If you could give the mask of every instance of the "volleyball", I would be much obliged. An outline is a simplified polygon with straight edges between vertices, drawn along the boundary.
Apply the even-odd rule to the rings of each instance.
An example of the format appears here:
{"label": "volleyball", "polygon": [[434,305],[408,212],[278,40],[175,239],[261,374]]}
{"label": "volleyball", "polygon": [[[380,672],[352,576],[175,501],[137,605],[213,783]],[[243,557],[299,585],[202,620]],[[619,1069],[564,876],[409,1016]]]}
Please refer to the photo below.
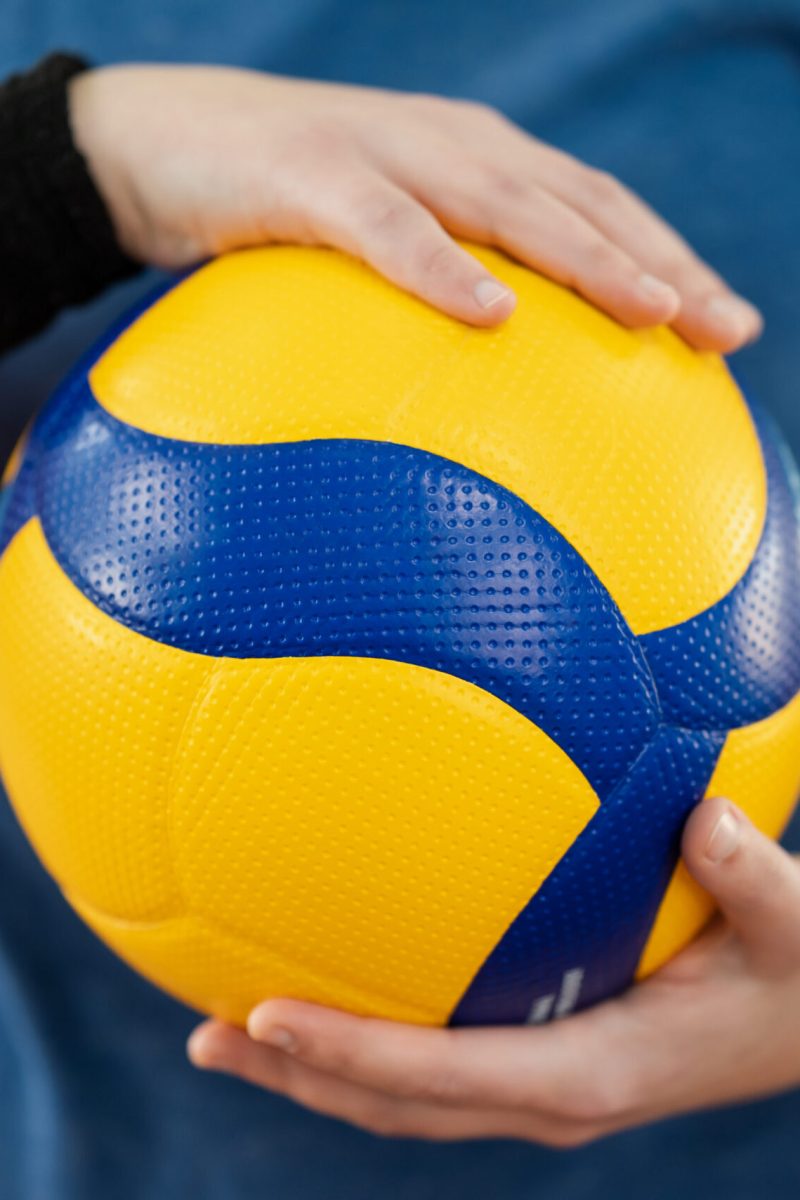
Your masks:
{"label": "volleyball", "polygon": [[794,467],[782,439],[718,356],[693,351],[668,329],[629,331],[560,286],[486,248],[471,249],[518,294],[518,309],[501,328],[473,329],[425,306],[344,253],[319,248],[274,246],[228,254],[158,288],[86,355],[31,425],[7,469],[0,501],[0,771],[19,822],[67,900],[104,942],[143,975],[189,1005],[239,1024],[261,999],[283,995],[391,1019],[434,1025],[543,1022],[610,997],[664,964],[704,927],[712,905],[678,861],[682,824],[703,795],[727,795],[772,837],[783,830],[800,788],[800,547]]}

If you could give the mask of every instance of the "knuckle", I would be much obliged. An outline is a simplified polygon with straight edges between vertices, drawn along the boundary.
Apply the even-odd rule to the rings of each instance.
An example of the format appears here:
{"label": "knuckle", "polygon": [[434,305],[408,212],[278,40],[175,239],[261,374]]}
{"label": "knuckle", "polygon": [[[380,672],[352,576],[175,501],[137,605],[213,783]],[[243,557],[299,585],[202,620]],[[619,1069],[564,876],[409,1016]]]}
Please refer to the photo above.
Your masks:
{"label": "knuckle", "polygon": [[528,182],[514,173],[504,169],[490,167],[485,170],[482,190],[488,194],[493,201],[500,201],[506,204],[518,204],[524,201],[531,206],[538,199],[539,189],[531,187]]}
{"label": "knuckle", "polygon": [[453,274],[455,269],[455,248],[450,242],[437,239],[433,241],[421,241],[416,251],[415,258],[417,267],[426,277],[440,277]]}
{"label": "knuckle", "polygon": [[618,204],[624,196],[624,188],[615,177],[606,171],[587,168],[583,176],[583,189],[585,197],[595,207],[608,207]]}
{"label": "knuckle", "polygon": [[702,302],[713,294],[713,290],[709,288],[709,282],[692,262],[681,257],[673,256],[659,262],[656,269],[659,277],[670,280],[684,292],[691,292],[698,301]]}
{"label": "knuckle", "polygon": [[406,103],[419,118],[434,121],[445,127],[450,126],[465,115],[481,106],[469,100],[432,93],[420,92],[406,97]]}
{"label": "knuckle", "polygon": [[580,254],[581,265],[583,269],[581,273],[591,276],[598,275],[607,275],[618,272],[623,265],[622,259],[618,250],[601,237],[588,239]]}
{"label": "knuckle", "polygon": [[316,161],[320,159],[326,161],[333,156],[341,140],[341,131],[331,123],[315,122],[308,125],[298,136],[294,145],[294,151],[298,156],[308,158]]}
{"label": "knuckle", "polygon": [[479,120],[485,123],[494,124],[501,123],[506,120],[502,113],[493,106],[482,101],[465,98],[455,101],[459,110],[465,115]]}
{"label": "knuckle", "polygon": [[720,292],[721,282],[714,272],[698,259],[689,248],[678,247],[665,254],[655,265],[656,271],[661,278],[669,280],[685,294],[692,296],[697,303],[704,303]]}
{"label": "knuckle", "polygon": [[459,102],[440,94],[422,91],[405,94],[403,98],[408,106],[425,113],[437,113],[450,111]]}
{"label": "knuckle", "polygon": [[414,98],[423,115],[442,118],[449,121],[468,122],[493,128],[508,123],[507,118],[495,107],[485,102],[467,97],[448,97],[434,94],[420,93]]}
{"label": "knuckle", "polygon": [[360,224],[374,235],[390,237],[395,236],[399,229],[403,227],[407,221],[407,205],[402,199],[384,196],[377,190],[358,197],[351,205]]}
{"label": "knuckle", "polygon": [[295,134],[291,142],[286,142],[277,152],[270,166],[270,180],[286,181],[291,182],[299,175],[324,182],[334,167],[346,157],[347,139],[342,127],[331,121],[317,120],[309,123]]}

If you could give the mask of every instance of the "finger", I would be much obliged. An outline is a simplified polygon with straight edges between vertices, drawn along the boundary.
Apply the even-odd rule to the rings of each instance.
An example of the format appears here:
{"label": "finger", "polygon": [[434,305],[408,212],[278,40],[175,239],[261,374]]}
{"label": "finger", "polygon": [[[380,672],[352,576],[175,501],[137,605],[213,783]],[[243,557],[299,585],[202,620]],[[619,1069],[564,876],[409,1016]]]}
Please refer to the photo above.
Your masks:
{"label": "finger", "polygon": [[698,882],[713,896],[727,920],[751,952],[767,965],[800,967],[800,870],[793,858],[778,845],[755,828],[742,811],[725,798],[704,800],[691,814],[683,835],[683,854],[688,868]]}
{"label": "finger", "polygon": [[457,245],[430,211],[400,187],[375,173],[365,173],[338,186],[328,185],[324,210],[314,218],[314,227],[319,239],[346,250],[363,259],[390,280],[437,308],[461,320],[477,326],[493,326],[505,320],[515,308],[515,298],[512,291],[463,248]]}
{"label": "finger", "polygon": [[470,164],[458,171],[453,165],[446,176],[435,171],[418,192],[447,228],[460,236],[497,245],[522,262],[575,290],[628,327],[646,327],[675,320],[681,301],[674,287],[645,270],[627,253],[567,205],[542,188],[522,183],[510,174],[489,173]]}
{"label": "finger", "polygon": [[706,264],[698,257],[678,234],[637,196],[611,176],[573,163],[571,169],[550,170],[547,185],[563,200],[571,205],[600,231],[650,272],[672,285],[680,295],[681,307],[672,323],[681,336],[698,348],[729,352],[758,337],[763,329],[763,319],[755,307],[737,294]]}
{"label": "finger", "polygon": [[[434,191],[446,203],[463,179],[461,208],[482,204],[485,211],[493,201],[540,187],[558,199],[638,265],[641,271],[676,289],[681,303],[669,321],[678,333],[697,348],[728,352],[759,336],[764,322],[756,307],[734,293],[690,248],[684,240],[642,200],[607,173],[586,166],[569,155],[534,138],[496,112],[451,104],[432,113],[432,145],[436,155],[426,154],[427,143],[423,142],[414,158],[414,171],[436,179]],[[469,132],[470,161],[442,172],[441,165],[448,159],[435,128],[443,121],[456,144],[463,145]],[[435,198],[425,197],[435,212],[440,210]],[[403,172],[407,157],[394,167]],[[607,308],[602,298],[594,301]]]}
{"label": "finger", "polygon": [[584,165],[568,154],[533,138],[508,120],[491,121],[491,140],[481,141],[477,150],[487,163],[509,162],[518,186],[528,180],[535,181],[571,207],[648,272],[673,286],[680,295],[681,307],[671,323],[678,333],[697,348],[728,352],[759,336],[764,321],[757,309],[733,291],[689,246],[679,234],[641,199],[611,175]]}
{"label": "finger", "polygon": [[287,1097],[320,1114],[341,1119],[368,1131],[386,1136],[423,1138],[437,1141],[482,1138],[513,1137],[560,1146],[576,1146],[610,1130],[597,1123],[553,1119],[534,1113],[491,1109],[487,1107],[451,1108],[433,1103],[402,1099],[329,1075],[278,1050],[254,1042],[240,1030],[216,1021],[208,1021],[196,1029],[189,1040],[188,1051],[191,1061],[202,1069],[224,1072]]}
{"label": "finger", "polygon": [[395,1102],[350,1082],[334,1078],[296,1060],[280,1050],[256,1043],[241,1030],[211,1019],[198,1027],[188,1040],[187,1051],[191,1062],[200,1068],[226,1073],[268,1090],[280,1093],[322,1114],[338,1117],[365,1128],[388,1125],[391,1108]]}
{"label": "finger", "polygon": [[433,1029],[353,1016],[319,1006],[284,1000],[269,1000],[251,1012],[247,1029],[254,1040],[281,1048],[293,1057],[327,1073],[397,1097],[455,1107],[482,1107],[535,1110],[544,1115],[591,1121],[610,1120],[634,1102],[625,1070],[635,1062],[629,1043],[620,1044],[608,1006],[547,1028]]}

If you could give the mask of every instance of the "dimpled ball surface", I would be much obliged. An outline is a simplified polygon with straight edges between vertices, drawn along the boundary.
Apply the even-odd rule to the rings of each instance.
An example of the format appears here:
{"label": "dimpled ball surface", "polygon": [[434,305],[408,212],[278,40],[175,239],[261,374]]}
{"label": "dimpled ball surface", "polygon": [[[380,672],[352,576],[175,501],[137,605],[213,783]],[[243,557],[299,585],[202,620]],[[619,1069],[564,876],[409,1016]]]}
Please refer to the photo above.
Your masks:
{"label": "dimpled ball surface", "polygon": [[689,811],[705,793],[727,794],[772,836],[781,832],[800,784],[800,560],[793,467],[779,438],[716,356],[696,354],[667,330],[628,332],[566,290],[486,250],[476,251],[519,295],[515,316],[494,332],[468,328],[424,306],[344,255],[314,248],[265,248],[214,260],[147,300],[85,357],[34,423],[8,467],[0,500],[0,769],[15,811],[42,860],[88,925],[136,969],[189,1004],[239,1023],[260,998],[282,994],[391,1018],[431,1024],[544,1021],[614,994],[674,955],[706,923],[711,905],[678,864],[679,833]]}

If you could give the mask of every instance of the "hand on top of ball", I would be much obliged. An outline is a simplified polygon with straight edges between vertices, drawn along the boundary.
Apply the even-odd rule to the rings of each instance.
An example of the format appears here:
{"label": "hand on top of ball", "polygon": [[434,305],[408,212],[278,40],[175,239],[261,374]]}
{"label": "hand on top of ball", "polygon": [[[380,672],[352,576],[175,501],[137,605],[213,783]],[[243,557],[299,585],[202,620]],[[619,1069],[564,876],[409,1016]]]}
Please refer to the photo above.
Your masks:
{"label": "hand on top of ball", "polygon": [[723,799],[703,801],[687,823],[682,851],[689,870],[716,899],[722,914],[701,937],[668,966],[621,997],[547,1027],[433,1030],[356,1017],[287,999],[264,1002],[250,1015],[249,1034],[216,1021],[207,1021],[193,1033],[188,1050],[195,1065],[232,1074],[295,1099],[310,1108],[382,1134],[441,1140],[486,1137],[518,1138],[567,1147],[669,1115],[771,1093],[800,1083],[800,868],[793,858],[754,828],[745,816]]}
{"label": "hand on top of ball", "polygon": [[126,251],[139,259],[174,269],[230,249],[273,241],[332,245],[361,257],[390,279],[453,316],[480,327],[499,324],[514,310],[514,295],[453,238],[460,237],[495,246],[575,290],[628,326],[669,323],[693,346],[728,352],[759,335],[762,323],[756,308],[733,293],[666,223],[616,180],[533,138],[492,109],[472,102],[288,79],[235,69],[203,67],[119,66],[83,73],[71,83],[71,117],[77,145],[82,149]]}

